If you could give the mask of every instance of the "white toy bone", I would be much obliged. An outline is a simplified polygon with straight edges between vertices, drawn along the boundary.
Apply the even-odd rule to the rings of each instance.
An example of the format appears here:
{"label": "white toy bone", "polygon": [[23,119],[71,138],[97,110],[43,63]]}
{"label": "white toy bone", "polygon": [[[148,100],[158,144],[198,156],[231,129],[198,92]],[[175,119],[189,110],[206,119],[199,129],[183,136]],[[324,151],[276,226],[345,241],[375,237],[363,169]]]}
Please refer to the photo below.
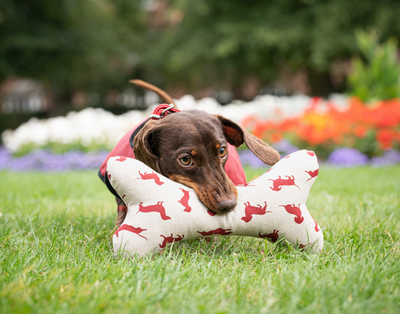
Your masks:
{"label": "white toy bone", "polygon": [[319,167],[314,152],[302,150],[285,157],[260,177],[242,187],[238,187],[238,200],[236,208],[228,214],[216,215],[208,210],[200,201],[192,189],[171,180],[155,172],[138,160],[122,157],[113,157],[108,161],[107,170],[109,181],[128,207],[127,215],[123,223],[113,236],[114,252],[122,252],[126,256],[137,254],[144,255],[153,252],[159,252],[172,242],[217,235],[239,235],[265,238],[274,243],[283,237],[294,245],[309,249],[314,252],[323,249],[323,233],[309,212],[305,204],[311,187],[317,177]]}

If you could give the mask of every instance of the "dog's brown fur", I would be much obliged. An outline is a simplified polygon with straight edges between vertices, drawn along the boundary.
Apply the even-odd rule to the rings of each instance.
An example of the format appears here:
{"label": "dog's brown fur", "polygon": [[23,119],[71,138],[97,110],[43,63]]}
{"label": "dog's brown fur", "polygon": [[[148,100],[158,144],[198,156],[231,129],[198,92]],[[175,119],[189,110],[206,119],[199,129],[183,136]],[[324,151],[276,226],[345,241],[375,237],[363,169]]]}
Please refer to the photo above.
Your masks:
{"label": "dog's brown fur", "polygon": [[[143,162],[151,168],[172,180],[193,188],[199,198],[207,208],[216,213],[224,213],[233,210],[237,203],[237,192],[236,188],[223,169],[228,158],[227,142],[239,148],[244,142],[252,152],[266,164],[273,165],[280,159],[280,154],[264,142],[251,134],[232,121],[219,115],[212,115],[200,110],[189,110],[170,114],[159,120],[149,120],[134,138],[134,150],[135,158]],[[166,93],[147,83],[140,81],[139,85],[154,91],[168,103],[172,103],[172,99]],[[119,211],[117,225],[121,224],[127,213]],[[135,79],[132,83],[137,84]]]}

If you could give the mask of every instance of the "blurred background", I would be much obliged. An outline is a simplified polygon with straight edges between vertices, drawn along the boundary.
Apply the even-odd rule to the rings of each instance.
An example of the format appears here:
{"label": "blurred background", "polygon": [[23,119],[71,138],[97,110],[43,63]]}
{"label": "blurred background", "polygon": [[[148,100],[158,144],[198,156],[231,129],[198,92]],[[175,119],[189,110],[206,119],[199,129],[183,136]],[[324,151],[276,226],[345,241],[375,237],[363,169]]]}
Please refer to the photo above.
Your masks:
{"label": "blurred background", "polygon": [[[393,113],[400,108],[392,100],[400,98],[399,46],[397,40],[400,36],[400,1],[344,0],[329,0],[325,1],[303,0],[262,1],[210,0],[191,1],[187,0],[61,0],[56,2],[48,0],[0,0],[0,133],[7,129],[14,129],[33,117],[41,119],[63,116],[72,111],[80,111],[85,108],[102,108],[118,116],[132,110],[143,110],[161,100],[153,93],[142,90],[128,83],[129,79],[142,79],[167,91],[173,98],[180,99],[185,95],[192,95],[194,100],[212,98],[221,106],[237,103],[250,103],[266,94],[275,97],[275,110],[279,105],[276,100],[299,95],[309,96],[305,102],[316,110],[314,118],[321,122],[324,118],[316,108],[319,103],[333,111],[331,102],[322,102],[335,94],[338,99],[336,109],[345,105],[353,108],[352,115],[365,117],[364,121],[352,120],[348,122],[357,124],[351,131],[362,140],[361,148],[351,143],[338,142],[333,135],[321,147],[321,151],[332,152],[334,146],[356,147],[370,158],[383,153],[386,148],[397,148],[400,141],[399,118]],[[378,141],[379,125],[367,117],[376,116],[376,101],[392,101],[391,107],[380,111],[381,120],[395,116],[389,127],[391,132],[384,145]],[[278,142],[288,129],[279,124],[280,134],[276,137],[265,122],[262,133],[254,111],[253,118],[247,119],[247,127],[268,141]],[[306,134],[304,138],[291,140],[291,144],[306,143],[314,148],[323,142],[308,141]],[[355,96],[367,112],[355,111],[351,96]],[[17,141],[9,134],[2,137],[3,143]],[[345,119],[335,111],[340,122]],[[347,129],[341,136],[349,135]]]}

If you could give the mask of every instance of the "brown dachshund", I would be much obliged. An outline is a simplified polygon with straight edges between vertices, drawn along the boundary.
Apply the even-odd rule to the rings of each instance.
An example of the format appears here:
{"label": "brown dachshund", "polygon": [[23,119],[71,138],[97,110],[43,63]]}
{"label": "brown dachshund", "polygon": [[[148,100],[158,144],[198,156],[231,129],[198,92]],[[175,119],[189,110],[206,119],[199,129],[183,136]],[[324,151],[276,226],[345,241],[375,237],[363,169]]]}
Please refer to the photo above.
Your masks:
{"label": "brown dachshund", "polygon": [[[220,214],[232,211],[237,203],[237,191],[235,186],[228,177],[224,169],[229,156],[228,143],[239,148],[244,142],[251,151],[267,165],[274,165],[280,158],[279,153],[264,142],[251,134],[232,121],[219,115],[212,115],[200,110],[189,110],[170,114],[158,120],[148,120],[135,135],[133,141],[133,149],[135,157],[157,172],[175,181],[192,188],[205,206],[213,212]],[[154,86],[139,80],[130,82],[155,92],[168,103],[174,104],[172,98],[163,91]],[[120,209],[125,205],[117,196],[116,200],[119,206],[118,218],[116,227],[119,227],[125,218],[126,212]]]}

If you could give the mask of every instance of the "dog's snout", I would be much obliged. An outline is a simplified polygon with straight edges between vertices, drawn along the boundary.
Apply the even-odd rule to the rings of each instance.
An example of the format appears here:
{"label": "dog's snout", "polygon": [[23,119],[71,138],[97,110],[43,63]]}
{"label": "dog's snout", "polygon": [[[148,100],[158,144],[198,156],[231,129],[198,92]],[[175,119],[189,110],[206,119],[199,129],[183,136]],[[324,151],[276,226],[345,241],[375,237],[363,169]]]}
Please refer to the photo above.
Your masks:
{"label": "dog's snout", "polygon": [[221,201],[217,203],[217,207],[220,212],[223,213],[231,212],[236,206],[237,205],[237,201],[236,198],[231,199],[233,200],[227,200]]}

